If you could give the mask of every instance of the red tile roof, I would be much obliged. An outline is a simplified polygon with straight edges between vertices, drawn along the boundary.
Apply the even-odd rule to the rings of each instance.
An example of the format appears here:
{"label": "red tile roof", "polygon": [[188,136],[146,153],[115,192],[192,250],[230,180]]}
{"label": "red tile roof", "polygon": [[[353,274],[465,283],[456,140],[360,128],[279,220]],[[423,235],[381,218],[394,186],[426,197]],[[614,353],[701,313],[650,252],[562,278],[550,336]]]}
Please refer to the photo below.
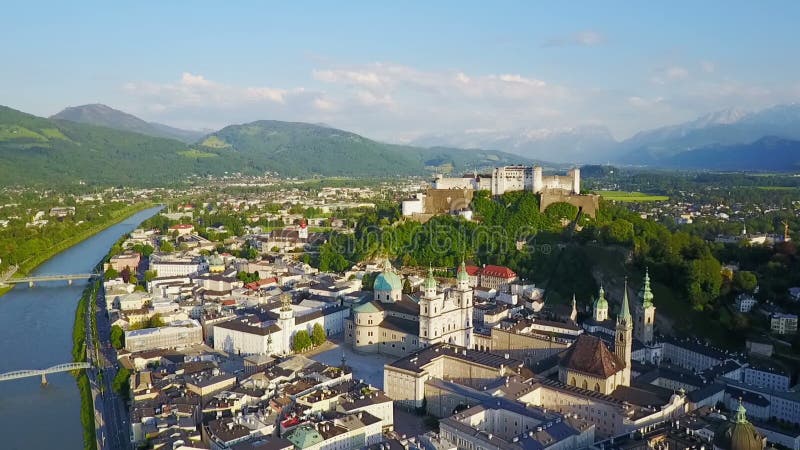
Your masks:
{"label": "red tile roof", "polygon": [[568,369],[602,378],[607,378],[624,368],[623,362],[613,353],[608,349],[601,339],[590,335],[583,334],[578,337],[575,343],[561,354],[560,360],[560,365]]}
{"label": "red tile roof", "polygon": [[480,267],[471,265],[466,265],[465,268],[469,276],[475,276],[479,275],[480,271]]}
{"label": "red tile roof", "polygon": [[502,266],[490,265],[485,265],[481,271],[481,275],[496,277],[504,278],[509,279],[514,278],[518,275],[515,272],[507,267]]}

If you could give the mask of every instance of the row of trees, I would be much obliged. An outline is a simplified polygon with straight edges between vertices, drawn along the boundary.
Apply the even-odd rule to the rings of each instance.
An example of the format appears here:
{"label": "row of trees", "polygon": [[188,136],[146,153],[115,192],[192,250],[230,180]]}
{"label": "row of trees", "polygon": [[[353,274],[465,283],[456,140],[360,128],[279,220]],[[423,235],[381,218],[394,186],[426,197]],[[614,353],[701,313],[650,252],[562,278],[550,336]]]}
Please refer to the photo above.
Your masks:
{"label": "row of trees", "polygon": [[292,350],[296,352],[303,352],[324,343],[327,338],[325,330],[319,323],[315,323],[310,334],[305,330],[301,330],[295,333],[292,344]]}

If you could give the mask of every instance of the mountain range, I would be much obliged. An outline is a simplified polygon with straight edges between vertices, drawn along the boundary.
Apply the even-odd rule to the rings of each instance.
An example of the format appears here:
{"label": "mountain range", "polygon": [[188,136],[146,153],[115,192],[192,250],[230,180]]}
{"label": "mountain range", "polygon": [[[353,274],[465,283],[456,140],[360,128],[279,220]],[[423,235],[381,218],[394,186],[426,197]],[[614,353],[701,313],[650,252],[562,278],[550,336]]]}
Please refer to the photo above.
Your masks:
{"label": "mountain range", "polygon": [[[259,174],[274,172],[284,176],[351,176],[362,177],[419,175],[433,171],[457,171],[478,170],[496,165],[533,164],[532,160],[499,151],[467,150],[448,148],[423,148],[380,143],[346,131],[313,124],[274,121],[261,121],[231,126],[204,136],[191,144],[160,136],[162,128],[146,127],[130,132],[131,124],[142,124],[122,113],[92,105],[70,109],[69,114],[57,114],[51,118],[38,117],[6,107],[0,107],[0,177],[4,184],[55,184],[85,181],[103,184],[153,185],[180,181],[191,175],[219,175],[227,173]],[[81,122],[66,120],[65,117],[81,117]]]}
{"label": "mountain range", "polygon": [[[498,148],[530,158],[566,163],[605,163],[610,162],[644,166],[712,169],[720,165],[710,163],[704,155],[711,153],[721,155],[726,147],[734,151],[724,157],[733,158],[727,165],[733,170],[775,170],[775,164],[748,158],[741,152],[774,151],[776,140],[786,140],[786,145],[777,146],[789,152],[782,156],[791,156],[792,141],[800,141],[800,104],[785,104],[757,111],[747,111],[735,108],[714,112],[687,122],[644,131],[622,141],[616,141],[605,127],[589,126],[558,129],[539,129],[533,128],[503,132],[480,130],[470,130],[465,132],[424,136],[412,141],[416,145],[441,145],[465,148]],[[765,147],[758,147],[770,143]]]}
{"label": "mountain range", "polygon": [[134,132],[151,136],[175,139],[187,143],[194,143],[210,131],[186,130],[172,127],[158,123],[145,121],[135,116],[102,104],[89,104],[75,107],[69,107],[50,117],[50,119],[63,120],[100,126],[126,131]]}
{"label": "mountain range", "polygon": [[103,105],[94,104],[68,108],[49,118],[37,117],[0,105],[0,178],[5,184],[94,182],[105,184],[161,184],[180,181],[189,176],[218,175],[228,173],[259,174],[273,172],[285,176],[350,176],[363,177],[419,175],[435,171],[457,173],[513,164],[531,164],[554,160],[569,163],[611,162],[639,166],[687,169],[757,171],[800,171],[800,104],[781,105],[755,112],[733,109],[713,113],[685,123],[645,131],[621,142],[615,141],[603,127],[582,127],[549,131],[531,129],[517,134],[474,131],[465,136],[454,134],[433,136],[415,141],[415,145],[386,144],[324,124],[264,120],[228,126],[212,133],[179,129],[147,121]]}

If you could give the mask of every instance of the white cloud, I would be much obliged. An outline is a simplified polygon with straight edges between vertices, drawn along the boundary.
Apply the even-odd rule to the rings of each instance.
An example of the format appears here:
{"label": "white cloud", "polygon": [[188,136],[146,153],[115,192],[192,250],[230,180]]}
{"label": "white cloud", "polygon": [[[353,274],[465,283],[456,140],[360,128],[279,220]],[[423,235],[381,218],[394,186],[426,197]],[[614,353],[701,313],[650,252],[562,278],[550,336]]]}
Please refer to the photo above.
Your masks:
{"label": "white cloud", "polygon": [[336,109],[336,105],[333,102],[320,97],[314,99],[314,104],[315,108],[321,111],[331,111]]}
{"label": "white cloud", "polygon": [[714,73],[716,69],[716,64],[710,61],[701,61],[700,64],[701,70],[705,73]]}
{"label": "white cloud", "polygon": [[591,30],[585,30],[568,35],[555,37],[548,40],[542,45],[546,47],[583,46],[595,46],[605,42],[605,37],[599,32]]}
{"label": "white cloud", "polygon": [[683,80],[689,78],[689,70],[681,66],[668,66],[657,70],[655,74],[651,78],[651,82],[655,84],[662,85],[672,82]]}
{"label": "white cloud", "polygon": [[663,97],[657,97],[649,99],[638,96],[631,96],[627,98],[627,103],[632,106],[636,108],[643,109],[648,109],[660,104],[663,103],[664,99]]}
{"label": "white cloud", "polygon": [[201,75],[184,72],[176,83],[128,82],[123,85],[124,90],[135,96],[152,99],[160,104],[162,111],[189,106],[235,106],[245,102],[260,102],[285,103],[288,96],[304,93],[304,88],[284,89],[260,86],[254,87],[240,87],[228,85],[210,80]]}
{"label": "white cloud", "polygon": [[[692,73],[685,65],[665,65],[651,72],[650,84],[613,89],[596,86],[583,87],[569,86],[529,73],[501,70],[481,73],[461,70],[428,70],[400,64],[375,62],[370,64],[321,66],[309,72],[305,87],[278,86],[268,83],[241,86],[187,71],[166,84],[145,81],[124,83],[123,90],[129,100],[121,106],[148,119],[191,128],[218,128],[229,124],[269,119],[325,123],[378,139],[402,141],[426,134],[462,133],[467,130],[555,129],[591,124],[605,124],[618,137],[625,137],[643,129],[692,119],[704,113],[733,106],[752,109],[782,102],[800,99],[800,84],[790,87],[753,85],[722,78],[695,62]],[[690,76],[696,72],[705,76]]]}

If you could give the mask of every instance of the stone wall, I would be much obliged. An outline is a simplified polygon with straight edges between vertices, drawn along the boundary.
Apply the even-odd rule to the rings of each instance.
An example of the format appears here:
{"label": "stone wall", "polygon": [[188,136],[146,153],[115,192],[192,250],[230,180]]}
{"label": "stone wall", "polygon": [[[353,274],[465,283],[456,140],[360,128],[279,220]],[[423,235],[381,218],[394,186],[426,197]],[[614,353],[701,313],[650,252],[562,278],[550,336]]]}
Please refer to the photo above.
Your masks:
{"label": "stone wall", "polygon": [[562,202],[574,205],[586,215],[594,218],[599,208],[599,196],[591,194],[579,195],[581,194],[572,194],[563,190],[545,190],[540,195],[540,212],[544,212],[547,207],[552,204]]}

